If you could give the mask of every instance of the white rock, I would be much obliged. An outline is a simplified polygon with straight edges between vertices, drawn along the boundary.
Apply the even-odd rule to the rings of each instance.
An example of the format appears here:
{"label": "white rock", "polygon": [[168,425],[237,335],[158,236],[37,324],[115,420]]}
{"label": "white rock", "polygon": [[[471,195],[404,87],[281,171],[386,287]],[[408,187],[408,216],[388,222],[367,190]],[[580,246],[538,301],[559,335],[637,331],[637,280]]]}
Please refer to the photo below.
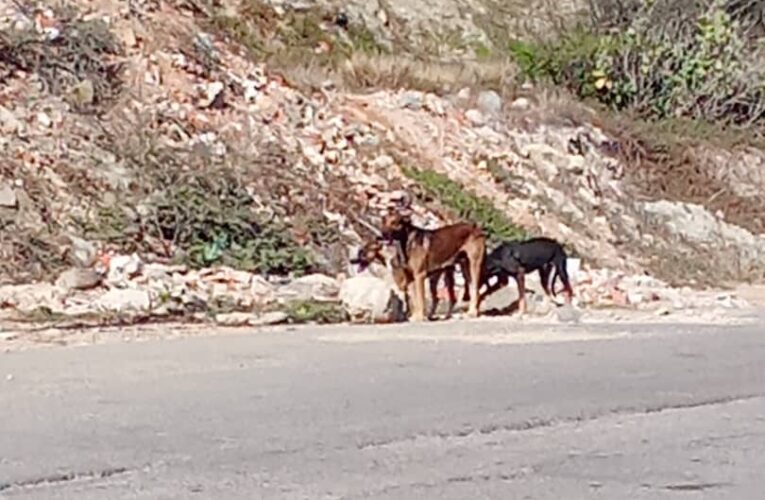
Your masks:
{"label": "white rock", "polygon": [[58,287],[65,291],[74,290],[85,290],[95,288],[102,282],[103,276],[94,270],[85,268],[71,268],[62,272],[57,279],[55,283]]}
{"label": "white rock", "polygon": [[278,324],[283,323],[287,321],[288,317],[287,313],[280,311],[271,311],[263,314],[255,318],[251,319],[249,324],[252,326],[259,326],[274,325]]}
{"label": "white rock", "polygon": [[485,124],[485,119],[483,115],[479,110],[475,109],[471,109],[467,111],[466,110],[465,115],[466,119],[474,126],[481,126]]}
{"label": "white rock", "polygon": [[226,326],[241,326],[248,325],[255,317],[252,313],[238,312],[233,312],[227,313],[216,314],[215,319],[215,323]]}
{"label": "white rock", "polygon": [[339,290],[339,282],[334,278],[321,274],[310,274],[296,279],[279,290],[279,295],[286,296],[296,300],[329,300],[337,297]]}
{"label": "white rock", "polygon": [[511,109],[518,110],[525,110],[529,108],[530,106],[530,102],[527,98],[523,97],[520,97],[516,99],[510,105]]}
{"label": "white rock", "polygon": [[0,207],[11,208],[16,208],[18,205],[18,201],[16,193],[14,189],[10,186],[4,183],[0,183]]}
{"label": "white rock", "polygon": [[404,311],[404,305],[397,292],[390,283],[385,280],[367,273],[363,273],[343,281],[339,294],[342,306],[353,322],[369,322],[380,323],[401,321],[405,320]]}
{"label": "white rock", "polygon": [[137,289],[119,289],[115,288],[108,291],[97,299],[94,304],[95,308],[99,310],[105,310],[117,312],[138,311],[147,311],[151,309],[151,298],[148,291]]}
{"label": "white rock", "polygon": [[23,312],[29,312],[41,307],[46,307],[55,312],[63,310],[62,300],[64,295],[59,287],[49,283],[34,283],[32,284],[0,286],[0,307],[12,307]]}
{"label": "white rock", "polygon": [[425,109],[438,116],[444,116],[446,113],[444,104],[442,100],[437,96],[430,93],[425,95],[425,101],[424,105]]}
{"label": "white rock", "polygon": [[51,127],[52,123],[51,119],[47,114],[43,112],[39,112],[36,116],[37,121],[43,128],[47,128]]}
{"label": "white rock", "polygon": [[465,87],[460,90],[457,94],[457,98],[462,101],[466,101],[470,99],[471,95],[471,90],[469,87]]}
{"label": "white rock", "polygon": [[0,105],[0,132],[8,134],[14,133],[22,128],[22,122],[15,116],[13,112],[3,106]]}
{"label": "white rock", "polygon": [[202,102],[200,102],[200,106],[207,107],[211,105],[218,96],[224,89],[224,83],[217,81],[210,83],[203,87],[203,92],[204,96]]}
{"label": "white rock", "polygon": [[577,309],[570,305],[565,305],[555,309],[555,313],[557,317],[560,322],[569,323],[578,323],[582,315],[582,311]]}
{"label": "white rock", "polygon": [[642,304],[645,300],[645,296],[642,292],[634,290],[627,291],[627,297],[629,304],[634,305]]}
{"label": "white rock", "polygon": [[97,256],[97,248],[93,243],[71,235],[69,237],[71,244],[71,257],[75,264],[80,267],[90,267],[95,263]]}
{"label": "white rock", "polygon": [[477,98],[476,103],[479,110],[486,114],[491,115],[499,114],[502,110],[502,97],[496,92],[492,90],[488,91],[484,91],[480,92]]}
{"label": "white rock", "polygon": [[106,278],[106,283],[112,286],[125,286],[130,279],[140,274],[143,268],[143,263],[139,256],[135,253],[131,255],[121,255],[112,257],[109,262],[108,272]]}

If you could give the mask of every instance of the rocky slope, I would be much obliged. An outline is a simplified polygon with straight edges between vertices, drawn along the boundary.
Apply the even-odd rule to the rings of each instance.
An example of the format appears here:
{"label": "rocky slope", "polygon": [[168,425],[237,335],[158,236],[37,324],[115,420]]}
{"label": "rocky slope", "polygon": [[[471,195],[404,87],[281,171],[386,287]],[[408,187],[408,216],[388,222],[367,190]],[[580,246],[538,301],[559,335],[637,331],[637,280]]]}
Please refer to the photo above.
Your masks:
{"label": "rocky slope", "polygon": [[[238,3],[74,1],[74,11],[25,8],[10,2],[0,4],[2,42],[15,50],[1,59],[0,146],[4,160],[0,172],[0,271],[5,282],[56,281],[38,302],[60,311],[98,299],[72,299],[72,289],[96,287],[104,310],[114,309],[103,296],[105,288],[145,290],[126,302],[138,309],[156,308],[172,297],[185,306],[235,289],[237,308],[252,309],[259,295],[279,296],[274,286],[258,276],[290,271],[348,273],[347,255],[371,233],[369,228],[403,188],[416,194],[416,215],[424,226],[469,216],[503,234],[543,234],[560,239],[583,263],[581,302],[627,304],[654,300],[655,291],[628,294],[627,275],[650,274],[669,283],[698,285],[763,278],[765,239],[755,213],[762,215],[763,153],[757,150],[727,151],[704,146],[706,171],[693,173],[685,180],[713,186],[719,193],[705,198],[679,189],[653,189],[663,178],[640,177],[624,159],[622,138],[600,125],[595,113],[551,91],[526,87],[465,87],[437,93],[400,86],[361,90],[333,81],[307,88],[254,57],[224,31],[210,29],[210,9],[239,9]],[[410,5],[350,2],[351,15],[367,20],[380,44],[393,37],[392,26],[414,26],[429,16]],[[489,2],[444,2],[439,14],[457,24],[429,19],[448,31],[471,32],[460,12],[485,12]],[[141,257],[134,272],[120,277],[112,264],[134,252]],[[17,308],[19,291],[5,286],[0,301]],[[210,278],[234,266],[254,271],[232,277]],[[208,268],[216,263],[228,265],[223,271],[187,273],[188,268]],[[306,6],[274,3],[277,14]],[[432,28],[405,31],[410,38],[434,33]],[[489,45],[490,37],[476,27],[476,39]],[[320,43],[316,55],[334,48]],[[648,287],[667,289],[661,281]]]}

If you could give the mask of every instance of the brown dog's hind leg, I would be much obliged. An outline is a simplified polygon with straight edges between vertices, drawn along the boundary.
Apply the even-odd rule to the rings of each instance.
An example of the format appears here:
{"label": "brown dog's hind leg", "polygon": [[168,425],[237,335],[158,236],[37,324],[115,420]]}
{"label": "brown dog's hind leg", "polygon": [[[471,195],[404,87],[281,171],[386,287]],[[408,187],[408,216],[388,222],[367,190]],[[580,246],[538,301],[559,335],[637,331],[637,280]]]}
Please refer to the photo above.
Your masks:
{"label": "brown dog's hind leg", "polygon": [[434,318],[437,308],[439,302],[438,291],[438,285],[441,274],[440,272],[436,272],[428,276],[429,287],[431,296],[431,303],[429,311],[427,317],[430,321]]}
{"label": "brown dog's hind leg", "polygon": [[447,289],[449,304],[445,319],[448,319],[452,317],[453,311],[457,301],[455,291],[454,268],[448,269],[444,272],[445,285]]}

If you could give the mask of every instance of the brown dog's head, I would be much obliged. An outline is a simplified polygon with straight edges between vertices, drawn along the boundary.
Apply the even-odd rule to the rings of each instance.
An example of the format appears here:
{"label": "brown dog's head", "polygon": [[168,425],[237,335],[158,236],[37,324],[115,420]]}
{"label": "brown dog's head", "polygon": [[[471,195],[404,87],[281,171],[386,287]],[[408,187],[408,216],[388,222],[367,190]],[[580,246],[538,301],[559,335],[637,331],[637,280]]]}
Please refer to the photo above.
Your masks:
{"label": "brown dog's head", "polygon": [[403,240],[411,224],[410,216],[399,211],[391,210],[386,213],[382,218],[380,230],[381,230],[382,238],[389,242],[389,243],[395,240]]}
{"label": "brown dog's head", "polygon": [[350,263],[359,266],[359,272],[363,271],[372,263],[376,261],[384,265],[385,261],[382,255],[382,246],[381,242],[376,240],[376,241],[369,242],[359,249],[355,258],[350,259]]}

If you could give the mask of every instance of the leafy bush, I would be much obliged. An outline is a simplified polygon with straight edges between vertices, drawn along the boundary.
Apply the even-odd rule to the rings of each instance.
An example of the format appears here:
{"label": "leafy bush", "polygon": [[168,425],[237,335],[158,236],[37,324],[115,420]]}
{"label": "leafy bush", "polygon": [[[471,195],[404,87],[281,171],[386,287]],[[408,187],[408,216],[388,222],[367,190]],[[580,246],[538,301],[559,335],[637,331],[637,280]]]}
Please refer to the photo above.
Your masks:
{"label": "leafy bush", "polygon": [[[75,8],[60,8],[54,13],[59,21],[60,32],[53,38],[37,32],[33,27],[21,30],[9,28],[0,32],[0,69],[19,70],[38,74],[51,93],[61,95],[65,94],[75,109],[82,112],[101,112],[120,95],[123,85],[121,78],[123,65],[114,61],[114,56],[121,56],[121,48],[106,24],[100,19],[83,20]],[[0,84],[3,79],[0,75]]]}
{"label": "leafy bush", "polygon": [[677,3],[669,0],[649,0],[642,2],[632,2],[622,11],[618,33],[600,26],[579,29],[565,34],[553,43],[532,44],[516,42],[509,48],[527,76],[536,79],[546,77],[571,89],[584,98],[594,98],[617,110],[630,109],[650,118],[686,117],[729,125],[763,127],[762,119],[765,113],[765,68],[752,49],[748,48],[741,14],[731,13],[731,2],[724,0],[705,0],[693,3],[680,2],[687,8],[678,11]]}
{"label": "leafy bush", "polygon": [[[292,173],[285,171],[285,162],[290,161],[288,155],[277,146],[257,143],[256,153],[247,157],[231,152],[223,158],[190,149],[178,149],[158,144],[150,129],[136,125],[132,136],[109,135],[103,146],[118,155],[131,173],[129,189],[101,200],[94,217],[80,222],[86,237],[108,242],[125,250],[151,254],[181,262],[195,268],[219,264],[266,274],[304,273],[315,268],[311,248],[297,241],[289,212],[279,205],[271,202],[270,196],[290,202],[289,185]],[[129,119],[124,119],[123,125],[130,124]]]}
{"label": "leafy bush", "polygon": [[491,241],[514,239],[522,239],[526,237],[526,233],[515,225],[499,210],[494,206],[491,200],[471,193],[458,183],[439,173],[432,170],[419,170],[411,168],[404,168],[403,173],[418,184],[427,194],[455,212],[458,217],[466,221],[472,221],[480,225],[486,233]]}

